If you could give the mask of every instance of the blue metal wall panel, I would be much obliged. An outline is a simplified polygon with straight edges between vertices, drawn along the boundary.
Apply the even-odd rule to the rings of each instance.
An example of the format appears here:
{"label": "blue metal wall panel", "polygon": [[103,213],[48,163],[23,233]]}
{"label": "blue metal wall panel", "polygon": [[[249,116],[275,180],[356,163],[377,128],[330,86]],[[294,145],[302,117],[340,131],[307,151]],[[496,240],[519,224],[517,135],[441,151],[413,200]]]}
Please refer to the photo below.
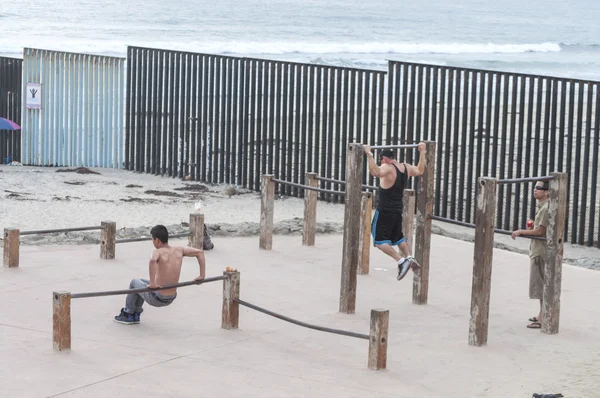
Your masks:
{"label": "blue metal wall panel", "polygon": [[[69,53],[25,48],[23,62],[22,150],[22,163],[32,165],[80,167],[78,166],[121,168],[123,160],[123,147],[124,75],[125,59],[121,58]],[[40,83],[42,87],[42,109],[26,109],[26,91],[27,83]]]}

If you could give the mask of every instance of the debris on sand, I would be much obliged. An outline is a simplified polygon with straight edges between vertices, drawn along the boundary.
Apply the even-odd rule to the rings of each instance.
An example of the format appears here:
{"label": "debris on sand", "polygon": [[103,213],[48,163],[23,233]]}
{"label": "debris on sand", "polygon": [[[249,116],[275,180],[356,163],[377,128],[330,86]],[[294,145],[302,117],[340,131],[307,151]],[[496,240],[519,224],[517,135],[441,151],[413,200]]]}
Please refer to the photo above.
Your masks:
{"label": "debris on sand", "polygon": [[94,171],[90,170],[89,168],[83,167],[77,167],[79,168],[72,169],[66,168],[68,169],[57,169],[56,172],[74,172],[78,174],[95,174],[100,175],[101,173]]}
{"label": "debris on sand", "polygon": [[180,198],[184,196],[179,194],[178,193],[166,191],[150,190],[148,190],[143,193],[148,194],[159,196],[177,197]]}
{"label": "debris on sand", "polygon": [[130,184],[125,187],[127,188],[143,188],[141,187],[143,186],[134,184]]}
{"label": "debris on sand", "polygon": [[207,191],[210,189],[206,186],[201,184],[188,184],[183,187],[177,188],[174,189],[177,191],[184,191],[203,192]]}
{"label": "debris on sand", "polygon": [[65,184],[74,185],[84,185],[85,183],[86,182],[74,181],[64,181]]}

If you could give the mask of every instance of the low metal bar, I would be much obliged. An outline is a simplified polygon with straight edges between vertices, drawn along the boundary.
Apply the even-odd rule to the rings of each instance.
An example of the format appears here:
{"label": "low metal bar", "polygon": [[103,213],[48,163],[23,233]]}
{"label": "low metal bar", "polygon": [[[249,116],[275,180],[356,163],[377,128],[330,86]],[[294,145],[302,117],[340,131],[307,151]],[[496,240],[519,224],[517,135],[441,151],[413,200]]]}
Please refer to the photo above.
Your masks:
{"label": "low metal bar", "polygon": [[194,285],[198,285],[210,282],[213,282],[222,280],[227,279],[227,276],[223,275],[222,276],[212,277],[206,278],[200,281],[190,281],[167,285],[156,288],[146,288],[128,289],[109,291],[92,292],[84,293],[76,293],[71,295],[71,299],[82,298],[98,297],[105,296],[122,295],[126,295],[132,293],[142,293],[147,292],[164,290],[188,286]]}
{"label": "low metal bar", "polygon": [[52,233],[67,232],[83,231],[102,230],[102,226],[95,226],[91,227],[78,227],[74,228],[54,229],[46,230],[26,231],[22,231],[18,234],[21,236],[27,235],[44,234]]}
{"label": "low metal bar", "polygon": [[239,299],[234,299],[239,304],[263,313],[288,322],[304,327],[325,332],[352,337],[369,340],[371,336],[364,334],[358,333],[335,329],[314,325],[299,321],[276,313],[257,306]]}
{"label": "low metal bar", "polygon": [[[345,181],[322,177],[317,176],[316,179],[322,181],[340,184],[345,185],[346,183]],[[364,184],[362,186],[363,189],[372,190],[378,190],[378,187]]]}
{"label": "low metal bar", "polygon": [[[475,228],[475,224],[468,223],[447,218],[433,215],[428,216],[433,220],[435,220],[448,223],[457,225],[471,228]],[[511,231],[500,229],[495,229],[493,232],[505,235],[512,235],[513,232]],[[545,241],[546,239],[545,237],[533,236],[523,236],[522,234],[521,238],[525,238],[535,240],[540,240]]]}
{"label": "low metal bar", "polygon": [[417,148],[418,146],[418,144],[407,144],[399,145],[401,144],[397,145],[386,145],[370,146],[371,149],[385,149],[404,148]]}
{"label": "low metal bar", "polygon": [[533,182],[544,181],[549,181],[553,180],[553,176],[542,176],[540,177],[528,177],[524,178],[506,179],[501,179],[497,180],[497,184],[517,183]]}
{"label": "low metal bar", "polygon": [[[139,237],[137,238],[126,238],[118,239],[114,242],[117,243],[127,243],[144,241],[148,241],[152,240],[152,237]],[[188,237],[190,236],[190,232],[185,232],[187,233],[173,234],[169,234],[169,238],[175,238]]]}
{"label": "low metal bar", "polygon": [[300,184],[286,181],[273,178],[272,181],[279,184],[284,185],[286,185],[303,189],[332,194],[341,195],[345,195],[345,192],[341,191],[337,191],[324,189],[316,187],[312,187],[305,185]]}

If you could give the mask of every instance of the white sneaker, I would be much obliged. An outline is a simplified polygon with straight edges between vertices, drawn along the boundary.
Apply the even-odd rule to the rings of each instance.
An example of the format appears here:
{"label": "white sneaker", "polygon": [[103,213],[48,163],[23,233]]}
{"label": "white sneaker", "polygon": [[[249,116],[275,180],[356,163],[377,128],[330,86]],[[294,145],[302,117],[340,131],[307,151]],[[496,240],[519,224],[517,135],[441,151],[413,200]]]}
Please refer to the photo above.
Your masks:
{"label": "white sneaker", "polygon": [[403,261],[398,263],[398,271],[397,280],[399,281],[403,279],[406,275],[409,269],[412,262],[412,257],[408,257],[403,260]]}

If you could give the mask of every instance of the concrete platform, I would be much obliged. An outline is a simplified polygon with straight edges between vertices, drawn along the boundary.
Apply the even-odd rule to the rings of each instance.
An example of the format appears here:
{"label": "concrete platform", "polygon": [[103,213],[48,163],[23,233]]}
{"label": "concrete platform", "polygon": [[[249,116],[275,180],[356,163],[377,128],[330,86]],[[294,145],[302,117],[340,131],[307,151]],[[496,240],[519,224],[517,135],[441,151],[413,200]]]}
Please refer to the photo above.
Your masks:
{"label": "concrete platform", "polygon": [[[528,299],[528,256],[495,249],[488,346],[478,348],[467,345],[473,253],[473,244],[433,235],[429,305],[417,306],[411,303],[412,275],[398,283],[393,262],[373,248],[370,274],[358,277],[356,315],[338,314],[342,236],[317,236],[317,247],[302,247],[300,236],[274,236],[274,251],[259,251],[257,237],[215,239],[216,249],[207,253],[207,276],[221,275],[226,266],[235,266],[241,273],[241,299],[310,323],[368,334],[371,308],[390,309],[388,370],[376,372],[367,368],[368,341],[308,330],[240,306],[240,329],[234,332],[220,329],[222,282],[182,288],[174,304],[164,308],[145,307],[140,325],[126,326],[111,321],[123,305],[124,296],[76,299],[72,303],[72,351],[55,353],[52,348],[52,291],[67,290],[73,293],[127,288],[131,278],[147,276],[147,263],[152,246],[146,242],[117,245],[117,260],[99,260],[99,246],[22,246],[19,269],[0,268],[1,313],[0,350],[4,370],[0,374],[0,397],[423,397],[531,397],[533,392],[562,392],[566,398],[600,396],[600,305],[600,272],[564,265],[560,334],[550,335],[526,328],[528,318],[538,313],[538,303]],[[191,280],[199,269],[193,260],[186,259],[181,280]]]}

